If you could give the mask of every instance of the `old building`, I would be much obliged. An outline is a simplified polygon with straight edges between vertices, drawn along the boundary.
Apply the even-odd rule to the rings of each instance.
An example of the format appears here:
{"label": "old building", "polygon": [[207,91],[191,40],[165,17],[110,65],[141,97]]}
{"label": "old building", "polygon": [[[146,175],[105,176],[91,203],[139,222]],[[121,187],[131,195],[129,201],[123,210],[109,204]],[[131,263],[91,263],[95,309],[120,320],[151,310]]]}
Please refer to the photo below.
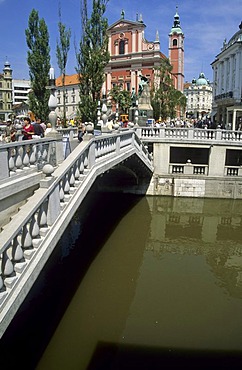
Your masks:
{"label": "old building", "polygon": [[186,82],[184,85],[184,94],[187,100],[186,111],[186,116],[192,118],[197,119],[210,118],[212,109],[212,83],[205,77],[204,73],[200,72],[198,79],[193,78],[192,82]]}
{"label": "old building", "polygon": [[[64,88],[63,85],[62,80],[62,76],[58,77],[56,80],[57,107],[56,112],[58,116],[62,118],[64,115],[64,99],[65,97],[65,102],[66,118],[69,119],[74,118],[77,114],[78,109],[78,105],[80,101],[79,90],[79,83],[78,74],[74,74],[72,75],[66,75],[65,77]],[[63,90],[65,90],[65,94],[63,96]]]}
{"label": "old building", "polygon": [[242,102],[241,104],[242,96],[242,21],[238,28],[239,29],[231,38],[228,42],[224,39],[223,45],[220,52],[212,63],[214,87],[213,96],[213,114],[215,121],[225,127],[236,129],[241,126],[242,120]]}
{"label": "old building", "polygon": [[[121,18],[111,25],[107,31],[109,39],[109,43],[110,61],[105,70],[106,76],[106,83],[105,88],[108,93],[115,85],[119,85],[124,89],[130,91],[134,88],[137,94],[141,74],[153,82],[155,77],[155,68],[159,66],[162,59],[167,58],[160,50],[160,44],[158,30],[156,33],[154,41],[148,41],[145,37],[145,32],[146,26],[141,16],[134,21],[128,20],[124,18],[124,12],[121,12]],[[173,67],[174,86],[181,91],[183,90],[184,66],[184,43],[183,45],[184,35],[180,26],[179,14],[176,12],[174,19],[174,23],[169,35],[169,55],[170,61]]]}
{"label": "old building", "polygon": [[6,121],[11,118],[12,114],[12,70],[9,62],[7,60],[4,65],[3,71],[4,72],[0,74],[0,120],[1,122]]}

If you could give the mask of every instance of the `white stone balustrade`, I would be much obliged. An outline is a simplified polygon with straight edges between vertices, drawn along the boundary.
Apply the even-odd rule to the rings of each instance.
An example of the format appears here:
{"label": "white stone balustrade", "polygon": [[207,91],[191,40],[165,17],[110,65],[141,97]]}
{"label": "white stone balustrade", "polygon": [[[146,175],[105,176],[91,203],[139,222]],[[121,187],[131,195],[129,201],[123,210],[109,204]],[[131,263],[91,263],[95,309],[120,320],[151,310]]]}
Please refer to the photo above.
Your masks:
{"label": "white stone balustrade", "polygon": [[54,166],[56,162],[55,153],[55,141],[49,138],[47,139],[42,138],[44,139],[38,140],[20,141],[12,143],[0,145],[0,180],[6,180],[10,177],[23,173],[32,169],[41,170],[45,163],[52,163]]}
{"label": "white stone balustrade", "polygon": [[141,140],[152,140],[157,139],[176,140],[180,139],[182,140],[197,141],[199,142],[206,141],[210,142],[213,141],[220,142],[218,141],[237,142],[242,142],[242,131],[236,131],[221,129],[209,129],[187,128],[179,128],[163,127],[159,128],[153,127],[141,127],[137,128],[134,128]]}

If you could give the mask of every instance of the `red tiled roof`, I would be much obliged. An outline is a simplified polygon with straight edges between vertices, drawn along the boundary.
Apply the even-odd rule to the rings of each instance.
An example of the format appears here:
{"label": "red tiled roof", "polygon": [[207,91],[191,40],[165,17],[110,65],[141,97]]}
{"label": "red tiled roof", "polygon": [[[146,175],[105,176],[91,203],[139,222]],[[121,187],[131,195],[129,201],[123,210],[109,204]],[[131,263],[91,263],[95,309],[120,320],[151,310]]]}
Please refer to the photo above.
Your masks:
{"label": "red tiled roof", "polygon": [[[74,74],[72,75],[66,75],[65,78],[65,86],[72,85],[80,84],[79,83],[79,76],[78,74]],[[63,86],[62,83],[62,76],[58,76],[60,77],[56,78],[56,86],[59,87]]]}

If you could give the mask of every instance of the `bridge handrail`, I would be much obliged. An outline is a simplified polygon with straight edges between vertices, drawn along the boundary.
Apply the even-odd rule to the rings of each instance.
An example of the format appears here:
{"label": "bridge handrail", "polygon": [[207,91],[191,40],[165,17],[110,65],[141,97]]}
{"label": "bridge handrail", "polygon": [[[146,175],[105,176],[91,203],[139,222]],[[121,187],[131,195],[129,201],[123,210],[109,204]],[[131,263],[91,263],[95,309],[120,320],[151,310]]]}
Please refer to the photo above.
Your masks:
{"label": "bridge handrail", "polygon": [[136,127],[134,128],[142,141],[148,140],[173,139],[177,139],[197,141],[208,141],[224,142],[242,142],[242,131],[236,131],[224,129],[216,128],[218,129],[208,129],[181,127],[171,127]]}
{"label": "bridge handrail", "polygon": [[[40,187],[31,198],[31,200],[24,204],[8,224],[4,226],[0,236],[0,338],[12,318],[8,311],[11,304],[12,316],[16,313],[17,307],[13,303],[15,299],[22,302],[26,294],[26,283],[29,289],[33,283],[35,274],[37,278],[41,268],[41,263],[45,263],[59,239],[63,224],[67,225],[92,184],[90,180],[94,181],[96,176],[103,172],[103,167],[107,168],[107,163],[110,162],[110,169],[119,154],[123,160],[136,152],[151,170],[152,168],[148,153],[136,136],[134,131],[116,133],[95,137],[89,141],[83,141],[66,159],[61,165],[54,170],[52,176],[48,175],[40,183]],[[85,181],[90,173],[89,182]],[[71,198],[73,201],[68,208]],[[28,278],[32,274],[31,279]]]}
{"label": "bridge handrail", "polygon": [[22,141],[18,141],[10,143],[2,144],[0,146],[0,181],[6,181],[7,178],[26,173],[27,172],[34,169],[38,171],[42,169],[45,163],[51,163],[54,167],[56,164],[56,142],[54,138],[44,138]]}

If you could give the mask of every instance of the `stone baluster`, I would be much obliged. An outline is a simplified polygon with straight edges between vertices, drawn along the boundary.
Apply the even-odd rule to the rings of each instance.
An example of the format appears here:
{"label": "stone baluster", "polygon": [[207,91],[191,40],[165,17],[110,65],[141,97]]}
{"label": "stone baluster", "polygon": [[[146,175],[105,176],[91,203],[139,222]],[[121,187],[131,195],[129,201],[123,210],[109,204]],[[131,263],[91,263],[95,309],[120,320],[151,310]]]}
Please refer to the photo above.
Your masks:
{"label": "stone baluster", "polygon": [[11,154],[11,151],[9,151],[9,158],[8,162],[9,172],[10,176],[15,173],[15,163],[14,158]]}
{"label": "stone baluster", "polygon": [[41,236],[46,234],[48,228],[47,221],[47,214],[48,204],[48,200],[46,199],[41,205],[38,214],[38,222],[40,229],[40,234]]}
{"label": "stone baluster", "polygon": [[88,154],[86,153],[83,155],[85,156],[84,159],[84,167],[85,169],[88,168],[89,161],[88,160]]}
{"label": "stone baluster", "polygon": [[59,196],[60,202],[64,202],[64,179],[62,179],[59,184]]}
{"label": "stone baluster", "polygon": [[28,150],[28,146],[24,146],[23,149],[24,152],[23,157],[23,164],[24,168],[28,168],[30,165],[30,161],[29,154],[27,148]]}
{"label": "stone baluster", "polygon": [[70,194],[70,184],[69,177],[69,173],[66,173],[64,181],[64,188],[65,200],[66,202],[69,198]]}
{"label": "stone baluster", "polygon": [[[12,259],[14,263],[17,263],[23,260],[24,256],[24,253],[21,245],[19,241],[20,235],[18,235],[13,239],[12,246]],[[15,269],[16,271],[16,266]]]}
{"label": "stone baluster", "polygon": [[74,172],[75,183],[78,183],[80,178],[80,173],[78,163],[78,161],[75,163]]}
{"label": "stone baluster", "polygon": [[39,244],[39,240],[37,241],[34,239],[40,239],[40,230],[37,217],[38,217],[38,214],[34,214],[32,218],[30,224],[30,231],[32,239],[32,243],[34,247],[37,247]]}
{"label": "stone baluster", "polygon": [[24,224],[22,235],[22,238],[21,243],[24,249],[31,249],[33,247],[32,243],[32,239],[31,234],[29,228],[30,230],[30,225],[28,222],[25,226]]}
{"label": "stone baluster", "polygon": [[[6,251],[3,251],[2,256],[1,270],[1,274],[3,281],[8,277],[12,275],[14,272],[14,267],[12,262],[8,255],[8,250],[4,250]],[[6,282],[4,282],[4,285],[6,285]]]}
{"label": "stone baluster", "polygon": [[70,172],[70,177],[69,184],[70,182],[70,187],[73,188],[75,187],[75,180],[74,171],[74,167],[71,167]]}
{"label": "stone baluster", "polygon": [[84,172],[84,160],[82,156],[81,155],[79,167],[80,174],[83,174]]}
{"label": "stone baluster", "polygon": [[18,147],[16,148],[17,154],[16,152],[15,162],[16,172],[17,172],[21,171],[23,163],[22,158],[22,147]]}
{"label": "stone baluster", "polygon": [[34,146],[31,146],[30,151],[30,166],[32,167],[36,165],[36,145],[32,145]]}

